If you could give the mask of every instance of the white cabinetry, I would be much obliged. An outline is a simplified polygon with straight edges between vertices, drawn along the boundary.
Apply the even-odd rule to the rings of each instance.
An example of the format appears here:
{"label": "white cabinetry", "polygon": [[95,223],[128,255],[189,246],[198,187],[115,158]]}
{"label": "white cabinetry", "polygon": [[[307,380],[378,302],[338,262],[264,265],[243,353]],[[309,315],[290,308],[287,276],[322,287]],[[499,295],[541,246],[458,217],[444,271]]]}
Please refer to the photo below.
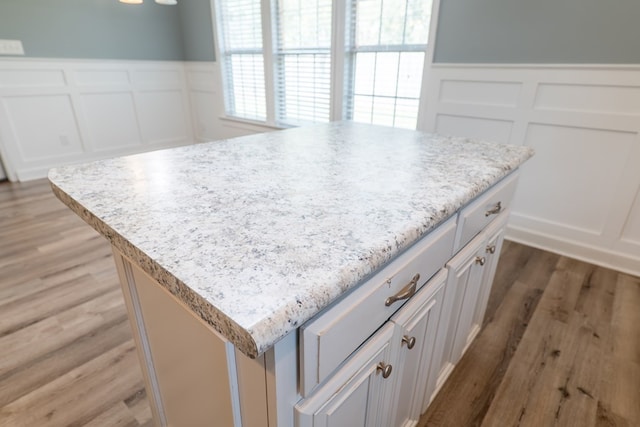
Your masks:
{"label": "white cabinetry", "polygon": [[431,395],[435,386],[435,376],[430,373],[430,365],[435,353],[436,335],[445,294],[445,287],[447,276],[447,270],[441,270],[426,286],[391,319],[396,326],[396,333],[394,337],[394,344],[398,351],[396,359],[397,371],[395,401],[393,405],[394,417],[390,426],[401,427],[412,425],[418,421],[420,416],[426,409],[428,402],[424,398]]}
{"label": "white cabinetry", "polygon": [[479,293],[478,300],[474,314],[473,323],[479,330],[482,326],[488,301],[498,262],[504,238],[507,215],[504,215],[503,220],[493,225],[487,231],[488,241],[484,248],[484,256],[486,259],[486,263],[483,269],[483,276]]}
{"label": "white cabinetry", "polygon": [[423,286],[420,291],[359,349],[333,377],[310,397],[296,407],[298,427],[337,426],[394,426],[401,427],[415,424],[425,408],[425,396],[430,393],[435,381],[429,381],[429,370],[434,348],[438,323],[444,298],[447,271],[442,269],[437,275]]}
{"label": "white cabinetry", "polygon": [[249,359],[134,264],[116,251],[116,260],[130,316],[156,423],[161,426],[208,425],[215,419],[216,425],[252,427],[413,427],[480,329],[502,243],[503,233],[518,172],[503,179],[342,298],[256,359]]}
{"label": "white cabinetry", "polygon": [[440,335],[444,341],[443,353],[439,365],[437,382],[435,390],[437,392],[480,330],[502,243],[503,232],[509,213],[504,212],[486,229],[478,235],[453,258],[447,264],[449,275],[447,286],[448,300],[446,305],[447,317],[443,319]]}
{"label": "white cabinetry", "polygon": [[483,255],[481,239],[474,240],[447,265],[451,276],[448,285],[455,297],[450,315],[449,331],[445,345],[444,358],[448,363],[455,365],[461,356],[468,343],[473,337],[473,316],[481,285],[482,269],[485,264],[485,259]]}
{"label": "white cabinetry", "polygon": [[393,364],[395,355],[392,348],[392,339],[394,335],[394,328],[392,324],[387,324],[376,333],[332,378],[311,397],[296,407],[298,427],[338,427],[351,426],[384,427],[389,425],[390,408],[389,399],[393,390]]}
{"label": "white cabinetry", "polygon": [[[460,211],[455,222],[450,220],[382,270],[353,293],[302,328],[301,373],[301,400],[296,407],[299,427],[334,426],[367,426],[376,425],[404,427],[414,426],[477,334],[481,326],[502,243],[503,231],[508,218],[509,206],[516,185],[517,173],[513,173]],[[359,345],[354,332],[374,329],[382,318],[386,319],[381,329],[355,351],[349,350]],[[382,368],[390,363],[393,367],[388,378],[383,382]],[[386,296],[402,296],[397,302],[393,297],[391,304],[381,305]],[[336,356],[351,353],[345,360]],[[405,304],[400,308],[395,307],[399,300]],[[390,338],[390,326],[395,330]],[[453,250],[443,257],[453,245]]]}
{"label": "white cabinetry", "polygon": [[[437,273],[451,256],[456,228],[456,220],[451,218],[405,252],[342,300],[303,327],[301,331],[301,395],[307,396],[333,373],[337,367],[398,310],[407,299],[420,290],[428,279]],[[390,297],[400,296],[405,293],[404,298],[387,302]],[[410,294],[404,292],[410,288],[413,283]]]}

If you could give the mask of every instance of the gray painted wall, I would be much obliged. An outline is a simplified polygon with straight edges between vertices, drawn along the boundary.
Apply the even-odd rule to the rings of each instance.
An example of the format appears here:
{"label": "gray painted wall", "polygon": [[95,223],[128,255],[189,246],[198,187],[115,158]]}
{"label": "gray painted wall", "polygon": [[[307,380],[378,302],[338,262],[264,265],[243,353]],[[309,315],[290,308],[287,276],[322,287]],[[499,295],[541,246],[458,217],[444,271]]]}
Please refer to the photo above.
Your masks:
{"label": "gray painted wall", "polygon": [[183,42],[184,59],[187,61],[215,61],[215,51],[214,46],[211,4],[210,0],[179,0],[178,4]]}
{"label": "gray painted wall", "polygon": [[[0,39],[22,39],[26,57],[108,59],[167,60],[185,60],[181,28],[181,17],[177,7],[159,5],[150,0],[141,5],[128,5],[120,3],[116,0],[0,0]],[[200,0],[181,0],[185,2],[200,2]]]}
{"label": "gray painted wall", "polygon": [[635,64],[640,63],[640,0],[441,0],[434,62],[449,63],[572,63]]}

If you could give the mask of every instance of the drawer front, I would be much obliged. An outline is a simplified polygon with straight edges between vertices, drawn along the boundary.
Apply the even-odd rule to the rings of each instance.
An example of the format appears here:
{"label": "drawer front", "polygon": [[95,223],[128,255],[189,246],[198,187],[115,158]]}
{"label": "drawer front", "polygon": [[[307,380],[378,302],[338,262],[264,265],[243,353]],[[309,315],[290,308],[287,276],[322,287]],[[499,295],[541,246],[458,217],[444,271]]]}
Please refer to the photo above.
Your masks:
{"label": "drawer front", "polygon": [[501,213],[509,209],[516,186],[519,172],[516,171],[505,178],[497,184],[461,210],[459,214],[458,227],[454,252],[456,252],[464,246],[490,223]]}
{"label": "drawer front", "polygon": [[342,362],[402,306],[406,299],[394,300],[419,273],[420,278],[416,281],[415,292],[419,289],[436,273],[442,268],[451,256],[455,236],[456,222],[453,217],[421,240],[340,302],[301,329],[301,392],[304,397],[315,387],[331,375]]}

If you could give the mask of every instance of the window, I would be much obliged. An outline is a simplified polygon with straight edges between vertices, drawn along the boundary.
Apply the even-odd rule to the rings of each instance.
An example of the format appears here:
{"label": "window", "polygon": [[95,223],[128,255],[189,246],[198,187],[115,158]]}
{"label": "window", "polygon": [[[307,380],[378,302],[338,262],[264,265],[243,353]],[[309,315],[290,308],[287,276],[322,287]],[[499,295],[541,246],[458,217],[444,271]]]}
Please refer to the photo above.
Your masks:
{"label": "window", "polygon": [[221,39],[222,63],[226,110],[228,115],[258,120],[266,120],[266,104],[265,87],[260,0],[234,0],[219,2],[219,15],[224,18],[219,20]]}
{"label": "window", "polygon": [[426,47],[429,29],[431,2],[423,0],[354,0],[350,18],[351,30],[348,56],[354,75],[352,84],[348,86],[349,92],[346,117],[356,121],[415,129],[417,120],[420,93]]}
{"label": "window", "polygon": [[332,7],[331,0],[278,0],[276,4],[277,8],[276,20],[277,36],[275,43],[276,47],[276,70],[277,106],[276,115],[279,122],[297,124],[306,122],[329,121],[330,116],[331,66],[331,23]]}
{"label": "window", "polygon": [[218,23],[227,113],[231,116],[259,120],[274,125],[297,125],[309,122],[325,122],[330,120],[347,119],[376,124],[410,128],[416,127],[424,62],[430,22],[431,0],[263,0],[262,10],[259,0],[218,0]]}

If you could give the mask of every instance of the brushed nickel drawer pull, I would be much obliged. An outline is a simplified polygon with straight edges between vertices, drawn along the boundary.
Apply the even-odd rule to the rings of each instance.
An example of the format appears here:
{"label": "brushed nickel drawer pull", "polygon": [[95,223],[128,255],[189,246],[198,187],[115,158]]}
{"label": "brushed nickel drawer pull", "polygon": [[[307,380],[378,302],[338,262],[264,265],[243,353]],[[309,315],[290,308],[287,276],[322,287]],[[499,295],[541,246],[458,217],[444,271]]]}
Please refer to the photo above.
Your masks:
{"label": "brushed nickel drawer pull", "polygon": [[412,279],[405,287],[401,289],[399,293],[387,298],[385,302],[385,306],[390,306],[395,302],[401,300],[408,299],[416,293],[417,283],[420,278],[420,274],[416,274]]}
{"label": "brushed nickel drawer pull", "polygon": [[386,379],[387,378],[391,375],[392,371],[392,365],[388,364],[383,363],[385,362],[380,362],[377,366],[377,371],[381,371],[382,373],[382,377]]}
{"label": "brushed nickel drawer pull", "polygon": [[496,250],[496,245],[487,245],[486,250],[487,253],[494,254]]}
{"label": "brushed nickel drawer pull", "polygon": [[487,217],[491,215],[499,214],[502,210],[501,201],[498,201],[493,207],[485,212],[485,217]]}
{"label": "brushed nickel drawer pull", "polygon": [[486,261],[485,257],[481,257],[477,256],[475,260],[476,264],[479,264],[480,266],[484,266]]}
{"label": "brushed nickel drawer pull", "polygon": [[406,335],[404,335],[402,339],[402,343],[406,343],[408,349],[410,350],[415,347],[416,339],[415,337],[410,337]]}

